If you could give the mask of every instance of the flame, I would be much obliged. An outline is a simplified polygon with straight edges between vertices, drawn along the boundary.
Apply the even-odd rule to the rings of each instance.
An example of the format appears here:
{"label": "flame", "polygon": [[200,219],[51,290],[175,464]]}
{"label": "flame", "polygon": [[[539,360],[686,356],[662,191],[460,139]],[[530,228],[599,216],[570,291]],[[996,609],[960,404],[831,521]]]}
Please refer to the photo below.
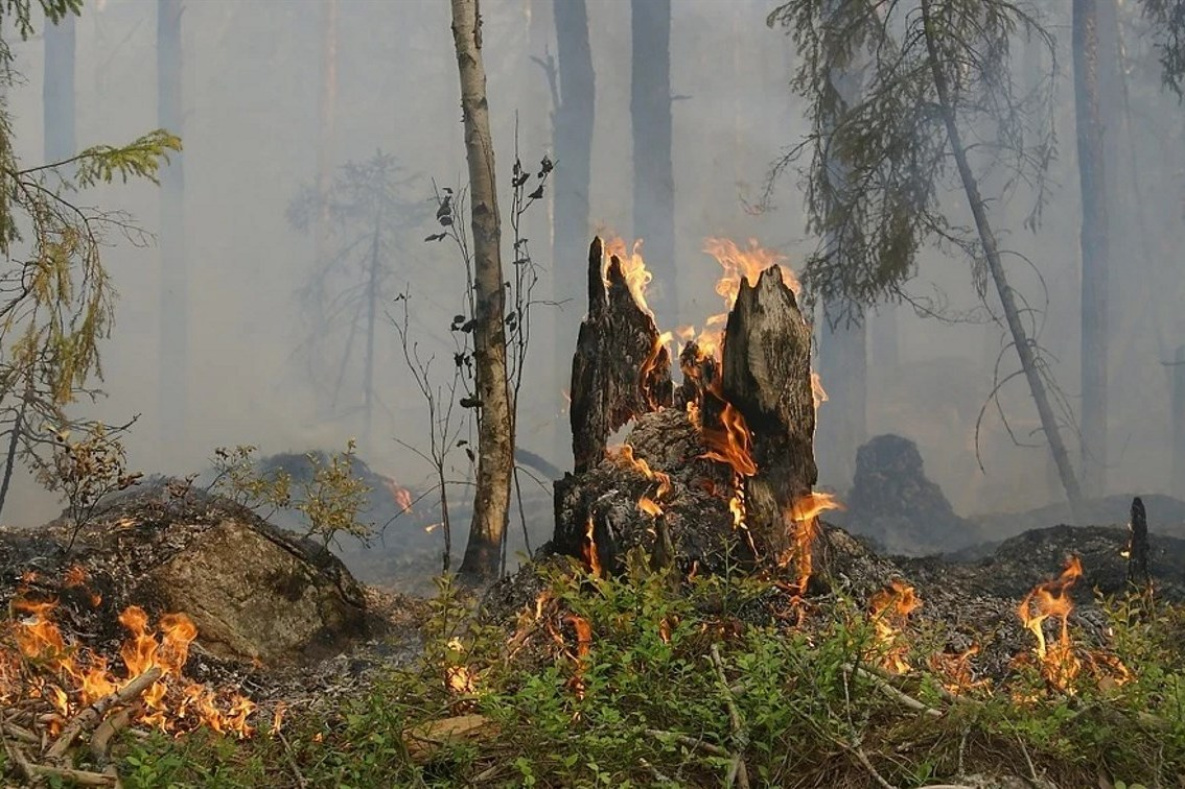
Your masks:
{"label": "flame", "polygon": [[702,437],[710,450],[699,457],[720,461],[728,464],[736,474],[742,477],[754,476],[757,471],[756,461],[753,457],[751,435],[743,415],[730,403],[725,401],[720,417],[720,428],[709,428],[701,425]]}
{"label": "flame", "polygon": [[[604,245],[606,261],[611,261],[615,256],[619,260],[626,283],[633,298],[642,310],[653,317],[653,313],[646,300],[645,293],[654,276],[648,271],[641,253],[642,240],[638,239],[633,243],[631,251],[627,252],[627,245],[621,237],[609,239]],[[610,284],[606,278],[606,285]]]}
{"label": "flame", "polygon": [[[1083,571],[1080,559],[1076,556],[1070,556],[1066,563],[1065,569],[1057,579],[1041,583],[1024,597],[1017,610],[1022,623],[1034,634],[1037,643],[1033,651],[1037,658],[1043,675],[1052,685],[1064,691],[1069,689],[1070,682],[1081,672],[1082,663],[1075,653],[1068,633],[1068,618],[1073,609],[1073,604],[1067,592],[1082,575]],[[1060,620],[1060,629],[1058,639],[1051,645],[1047,642],[1044,630],[1044,622],[1052,616]]]}
{"label": "flame", "polygon": [[[649,378],[663,356],[664,349],[673,340],[673,333],[669,331],[661,334],[657,337],[647,358],[641,366],[639,376],[639,385],[648,408],[653,411],[661,410],[663,406],[649,384]],[[669,351],[666,357],[666,363],[669,368]]]}
{"label": "flame", "polygon": [[902,640],[903,630],[908,616],[921,605],[921,601],[916,595],[912,586],[898,579],[893,579],[889,586],[875,594],[870,601],[870,612],[875,631],[877,644],[883,651],[881,666],[885,671],[896,674],[905,674],[913,668],[907,660],[908,644]]}
{"label": "flame", "polygon": [[582,555],[586,566],[593,575],[599,577],[603,576],[603,569],[600,562],[598,551],[594,536],[595,525],[591,513],[588,518],[584,540],[582,546]]}
{"label": "flame", "polygon": [[643,496],[638,503],[638,510],[652,517],[657,517],[663,514],[663,509],[654,500],[647,496]]}
{"label": "flame", "polygon": [[[50,726],[52,733],[60,730],[61,723],[89,705],[118,691],[153,667],[162,670],[161,678],[142,693],[136,715],[137,722],[178,734],[205,725],[218,732],[247,737],[253,732],[247,720],[256,705],[238,694],[229,698],[229,710],[224,713],[218,707],[218,696],[206,686],[184,681],[182,672],[198,630],[187,616],[177,613],[163,615],[154,630],[144,609],[131,605],[120,614],[119,621],[130,633],[118,651],[126,669],[122,677],[114,674],[105,658],[84,647],[70,644],[50,616],[57,605],[57,600],[39,601],[17,599],[12,606],[27,615],[12,624],[12,636],[18,651],[0,650],[0,700],[10,701],[23,692],[48,700],[61,718]],[[37,673],[19,680],[20,671],[11,671],[26,660]],[[71,569],[66,576],[66,584],[83,583],[84,573]]]}
{"label": "flame", "polygon": [[964,693],[970,690],[990,685],[990,679],[975,679],[971,659],[980,652],[979,644],[973,643],[960,653],[941,652],[932,654],[928,660],[930,669],[941,678],[943,687],[952,694]]}
{"label": "flame", "polygon": [[[476,674],[466,665],[448,665],[445,670],[445,682],[449,690],[462,695],[472,695],[477,691]],[[449,650],[457,655],[459,660],[464,652],[464,647],[460,640],[454,637],[447,644]]]}
{"label": "flame", "polygon": [[844,508],[834,495],[824,492],[813,492],[800,497],[791,507],[785,518],[790,535],[790,549],[780,562],[781,567],[793,563],[797,572],[796,584],[800,594],[805,593],[810,578],[813,572],[812,549],[813,542],[819,531],[819,517],[823,512]]}
{"label": "flame", "polygon": [[400,510],[400,513],[411,512],[413,500],[410,490],[399,485],[394,478],[384,475],[378,475],[384,488],[392,498]]}

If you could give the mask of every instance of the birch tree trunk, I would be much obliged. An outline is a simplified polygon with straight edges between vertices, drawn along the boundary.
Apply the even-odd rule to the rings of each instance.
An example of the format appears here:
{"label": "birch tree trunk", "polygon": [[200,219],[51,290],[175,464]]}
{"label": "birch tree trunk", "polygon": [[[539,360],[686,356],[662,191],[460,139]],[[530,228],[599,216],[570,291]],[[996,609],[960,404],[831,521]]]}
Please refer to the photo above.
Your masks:
{"label": "birch tree trunk", "polygon": [[1107,317],[1108,225],[1107,194],[1104,166],[1103,130],[1100,107],[1099,29],[1097,0],[1074,0],[1072,26],[1076,128],[1082,215],[1081,233],[1082,285],[1081,304],[1082,472],[1084,484],[1097,495],[1103,495],[1107,457],[1107,403],[1108,323]]}
{"label": "birch tree trunk", "polygon": [[512,413],[507,380],[503,277],[500,255],[500,219],[496,196],[495,162],[490,129],[482,46],[479,0],[451,0],[453,33],[459,69],[465,140],[468,166],[474,262],[475,319],[474,350],[477,383],[479,450],[473,519],[464,557],[458,573],[465,582],[479,584],[493,580],[498,571],[500,542],[508,520],[513,463]]}

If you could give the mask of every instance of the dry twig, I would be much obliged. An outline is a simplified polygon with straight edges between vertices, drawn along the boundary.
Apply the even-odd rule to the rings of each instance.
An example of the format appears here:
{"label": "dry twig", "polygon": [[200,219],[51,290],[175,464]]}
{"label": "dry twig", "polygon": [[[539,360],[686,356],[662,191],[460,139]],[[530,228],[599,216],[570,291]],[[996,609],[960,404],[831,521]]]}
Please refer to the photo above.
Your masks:
{"label": "dry twig", "polygon": [[912,709],[933,717],[941,717],[943,712],[927,705],[919,700],[903,692],[876,674],[861,667],[846,662],[843,667],[847,672],[869,680],[878,690],[888,697]]}
{"label": "dry twig", "polygon": [[153,667],[131,681],[123,689],[99,699],[77,714],[69,723],[46,753],[47,759],[54,761],[62,759],[76,738],[84,731],[98,724],[109,709],[118,704],[124,704],[136,698],[162,676],[161,667]]}

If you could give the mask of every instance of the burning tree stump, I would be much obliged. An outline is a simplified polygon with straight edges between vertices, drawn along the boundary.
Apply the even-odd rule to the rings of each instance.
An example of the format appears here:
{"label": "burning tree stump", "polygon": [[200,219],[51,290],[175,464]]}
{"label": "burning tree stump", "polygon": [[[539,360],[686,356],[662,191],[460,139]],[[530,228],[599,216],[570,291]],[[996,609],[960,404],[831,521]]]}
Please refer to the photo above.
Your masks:
{"label": "burning tree stump", "polygon": [[725,330],[721,384],[724,397],[743,416],[749,430],[756,472],[745,480],[746,521],[759,553],[782,558],[790,549],[791,525],[795,519],[794,507],[808,498],[818,477],[813,451],[815,412],[810,363],[811,329],[799,310],[793,293],[783,280],[780,269],[775,266],[763,271],[754,287],[744,280]]}
{"label": "burning tree stump", "polygon": [[651,314],[636,301],[628,284],[621,259],[614,255],[602,277],[604,251],[601,239],[595,238],[590,247],[588,272],[589,311],[580,328],[572,372],[570,413],[576,473],[581,473],[599,462],[604,453],[609,435],[636,417],[671,403],[670,358]]}
{"label": "burning tree stump", "polygon": [[[675,562],[685,570],[716,571],[732,563],[785,562],[809,548],[795,520],[814,520],[802,511],[817,477],[812,440],[815,419],[809,356],[811,333],[778,266],[767,269],[752,286],[742,279],[737,300],[727,320],[721,361],[692,343],[679,356],[684,378],[676,396],[670,378],[669,334],[660,334],[643,300],[631,288],[621,261],[614,255],[605,268],[601,240],[592,243],[589,262],[589,312],[581,327],[572,376],[570,409],[576,472],[555,483],[556,528],[552,549],[584,559],[592,570],[620,571],[627,550],[641,546],[663,563]],[[620,450],[607,450],[608,436],[631,420],[636,424]],[[798,555],[799,569],[810,559]]]}

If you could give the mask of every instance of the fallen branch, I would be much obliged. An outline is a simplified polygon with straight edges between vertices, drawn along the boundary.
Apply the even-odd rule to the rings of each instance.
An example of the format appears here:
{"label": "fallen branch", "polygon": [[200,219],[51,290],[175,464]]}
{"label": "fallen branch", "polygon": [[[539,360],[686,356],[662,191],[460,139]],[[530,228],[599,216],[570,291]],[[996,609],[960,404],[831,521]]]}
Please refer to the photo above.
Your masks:
{"label": "fallen branch", "polygon": [[725,787],[731,787],[736,784],[745,789],[750,786],[743,754],[748,745],[748,737],[724,670],[724,665],[717,644],[712,644],[710,649],[712,658],[725,699],[729,714],[733,742],[735,749],[731,756],[732,760],[725,781]]}
{"label": "fallen branch", "polygon": [[62,759],[77,737],[84,731],[97,725],[109,709],[118,704],[125,704],[136,698],[162,676],[161,667],[153,667],[129,682],[124,688],[97,700],[76,715],[64,729],[61,734],[46,753],[47,759],[54,761]]}
{"label": "fallen branch", "polygon": [[98,766],[105,767],[108,763],[111,743],[116,734],[128,726],[132,712],[131,708],[126,708],[105,719],[99,724],[91,738],[90,745],[90,750],[93,762]]}
{"label": "fallen branch", "polygon": [[647,735],[659,740],[670,739],[693,750],[698,749],[714,756],[727,757],[733,755],[727,750],[714,744],[679,733],[648,728],[644,730]]}
{"label": "fallen branch", "polygon": [[882,693],[907,707],[933,717],[941,717],[944,713],[905,693],[878,675],[861,667],[846,663],[842,665],[844,670],[868,680]]}

